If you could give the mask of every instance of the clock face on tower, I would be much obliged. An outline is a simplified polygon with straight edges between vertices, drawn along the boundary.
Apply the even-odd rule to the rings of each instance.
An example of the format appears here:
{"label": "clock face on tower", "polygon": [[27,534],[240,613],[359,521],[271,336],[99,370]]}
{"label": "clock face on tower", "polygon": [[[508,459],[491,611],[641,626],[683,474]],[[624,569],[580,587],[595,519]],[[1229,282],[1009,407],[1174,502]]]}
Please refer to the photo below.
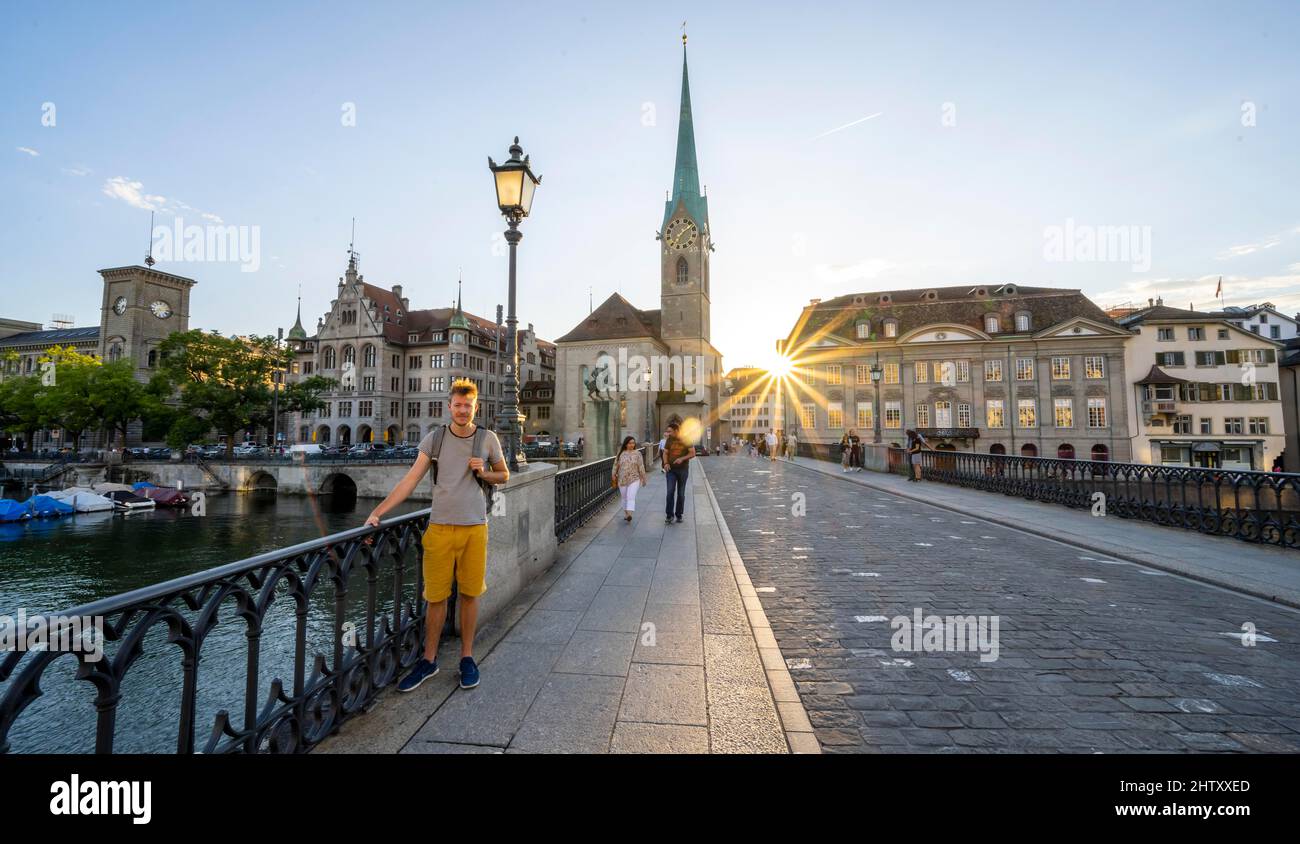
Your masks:
{"label": "clock face on tower", "polygon": [[172,311],[171,307],[166,301],[158,300],[151,303],[150,308],[154,316],[160,319],[166,319],[171,315]]}
{"label": "clock face on tower", "polygon": [[121,315],[125,312],[127,305],[127,301],[125,297],[119,296],[115,301],[112,307],[113,310],[116,314]]}
{"label": "clock face on tower", "polygon": [[694,222],[684,217],[677,219],[670,223],[665,232],[664,239],[667,245],[671,248],[679,251],[684,250],[694,245],[699,236],[699,231]]}

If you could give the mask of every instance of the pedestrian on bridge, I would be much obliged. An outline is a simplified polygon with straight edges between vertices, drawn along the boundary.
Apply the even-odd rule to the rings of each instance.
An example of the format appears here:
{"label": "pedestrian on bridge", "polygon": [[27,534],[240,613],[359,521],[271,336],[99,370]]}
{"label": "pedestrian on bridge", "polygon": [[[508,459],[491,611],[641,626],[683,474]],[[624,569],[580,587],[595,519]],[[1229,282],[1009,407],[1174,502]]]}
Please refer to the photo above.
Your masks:
{"label": "pedestrian on bridge", "polygon": [[907,444],[905,451],[909,482],[919,482],[921,478],[921,465],[919,459],[913,457],[924,448],[933,449],[923,435],[912,429],[906,430]]}
{"label": "pedestrian on bridge", "polygon": [[635,511],[636,495],[640,487],[647,483],[643,458],[638,449],[635,436],[627,436],[623,441],[619,453],[612,470],[612,482],[619,489],[625,515],[625,521],[631,522]]}

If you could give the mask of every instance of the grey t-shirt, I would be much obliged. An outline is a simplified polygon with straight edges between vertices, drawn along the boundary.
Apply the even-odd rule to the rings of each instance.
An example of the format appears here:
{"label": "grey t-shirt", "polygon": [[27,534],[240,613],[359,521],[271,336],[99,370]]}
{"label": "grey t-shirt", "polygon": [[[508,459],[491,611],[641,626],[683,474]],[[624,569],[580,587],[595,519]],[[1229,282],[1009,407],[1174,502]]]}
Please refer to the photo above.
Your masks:
{"label": "grey t-shirt", "polygon": [[[503,452],[495,432],[485,431],[482,454],[471,454],[474,434],[460,437],[448,426],[442,442],[438,463],[437,483],[432,485],[432,524],[468,525],[483,524],[487,522],[486,501],[482,488],[469,468],[469,459],[473,456],[484,458],[486,471],[503,460]],[[433,434],[432,430],[419,444],[419,451],[431,457]]]}

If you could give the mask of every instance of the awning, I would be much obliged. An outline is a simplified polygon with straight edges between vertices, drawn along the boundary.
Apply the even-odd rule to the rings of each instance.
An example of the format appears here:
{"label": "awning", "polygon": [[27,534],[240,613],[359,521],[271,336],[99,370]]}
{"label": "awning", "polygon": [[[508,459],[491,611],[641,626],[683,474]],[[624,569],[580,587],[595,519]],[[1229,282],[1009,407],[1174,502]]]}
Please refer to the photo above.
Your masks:
{"label": "awning", "polygon": [[1218,453],[1221,449],[1221,444],[1217,442],[1201,442],[1196,444],[1192,447],[1192,451],[1196,453]]}
{"label": "awning", "polygon": [[1134,382],[1138,385],[1152,384],[1165,385],[1183,384],[1188,383],[1185,379],[1178,378],[1167,373],[1162,370],[1157,365],[1153,365],[1144,379]]}

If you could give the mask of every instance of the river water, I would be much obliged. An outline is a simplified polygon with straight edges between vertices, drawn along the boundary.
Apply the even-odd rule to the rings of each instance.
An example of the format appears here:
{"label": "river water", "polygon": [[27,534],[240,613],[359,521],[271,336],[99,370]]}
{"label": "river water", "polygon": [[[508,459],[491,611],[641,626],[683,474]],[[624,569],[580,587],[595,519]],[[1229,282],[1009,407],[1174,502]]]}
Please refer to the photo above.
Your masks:
{"label": "river water", "polygon": [[[234,493],[208,496],[206,516],[164,509],[124,516],[100,513],[0,526],[0,616],[16,618],[21,607],[27,614],[56,613],[86,603],[359,526],[377,501],[343,496],[278,496],[273,493]],[[115,735],[116,752],[175,752],[181,670],[178,647],[166,643],[166,625],[156,625],[145,639],[144,654],[126,675]],[[20,715],[10,734],[11,752],[92,752],[96,719],[93,686],[75,679],[75,661],[65,656],[49,667],[41,679],[42,696]],[[201,652],[196,747],[204,747],[217,709],[227,709],[234,724],[241,725],[247,649],[243,628],[232,600],[223,605],[220,624]],[[277,600],[265,622],[259,678],[260,708],[272,677],[279,677],[291,692],[294,624],[291,602]],[[311,673],[310,655],[316,651],[332,658],[333,589],[312,594],[307,674]],[[351,607],[365,596],[365,577],[353,578]],[[427,505],[412,501],[400,506],[392,515],[418,510]],[[364,626],[364,606],[358,608],[356,624]],[[14,680],[0,681],[0,699]],[[381,601],[380,609],[393,606],[391,600]]]}

